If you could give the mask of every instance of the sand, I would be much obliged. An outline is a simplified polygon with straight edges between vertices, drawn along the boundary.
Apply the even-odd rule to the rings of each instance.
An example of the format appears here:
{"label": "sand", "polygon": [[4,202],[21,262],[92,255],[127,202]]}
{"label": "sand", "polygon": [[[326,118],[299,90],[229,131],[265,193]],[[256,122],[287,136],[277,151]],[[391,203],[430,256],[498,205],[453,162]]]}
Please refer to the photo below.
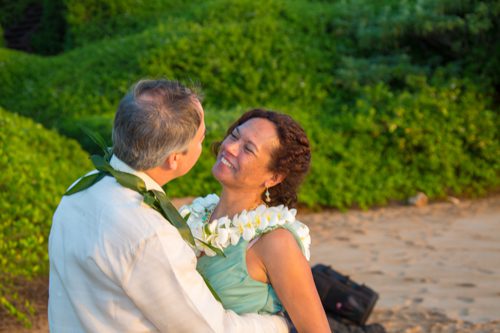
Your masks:
{"label": "sand", "polygon": [[[335,269],[350,276],[355,281],[366,284],[379,293],[380,298],[369,321],[382,323],[389,332],[419,333],[424,332],[484,332],[500,332],[500,194],[485,199],[434,203],[421,207],[399,205],[365,211],[352,210],[344,213],[328,210],[317,213],[299,213],[298,218],[310,226],[313,243],[311,264],[320,263],[331,265]],[[0,332],[48,332],[43,299],[38,305],[39,313],[34,319],[34,327],[29,331],[7,320],[0,320]],[[179,205],[187,200],[177,200],[174,204]]]}
{"label": "sand", "polygon": [[298,217],[311,227],[313,241],[311,262],[327,264],[358,282],[366,284],[379,293],[380,297],[374,314],[369,320],[381,322],[391,332],[500,332],[500,195],[480,200],[436,203],[421,207],[401,206],[375,209],[368,211],[350,211],[346,213],[327,211],[316,214],[305,214]]}

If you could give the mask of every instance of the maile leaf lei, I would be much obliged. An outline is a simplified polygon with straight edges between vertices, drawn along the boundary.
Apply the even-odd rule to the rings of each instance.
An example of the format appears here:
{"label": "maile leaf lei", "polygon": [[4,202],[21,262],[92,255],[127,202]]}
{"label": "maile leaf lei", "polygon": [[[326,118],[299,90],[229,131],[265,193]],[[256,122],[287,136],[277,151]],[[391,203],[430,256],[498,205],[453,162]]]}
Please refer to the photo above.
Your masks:
{"label": "maile leaf lei", "polygon": [[[93,174],[82,177],[76,184],[67,191],[64,195],[70,195],[84,190],[96,183],[106,176],[113,176],[120,185],[135,191],[141,194],[145,203],[157,211],[178,230],[182,238],[193,247],[195,247],[194,238],[189,227],[187,225],[186,221],[180,214],[163,192],[155,190],[147,190],[145,183],[141,178],[132,174],[116,170],[110,165],[110,162],[112,154],[109,148],[107,148],[104,139],[98,134],[92,132],[85,128],[81,128],[103,151],[105,156],[92,155],[91,160],[98,172]],[[220,298],[208,281],[203,277],[209,289],[216,299],[220,302]],[[223,255],[222,251],[218,249],[213,250]]]}
{"label": "maile leaf lei", "polygon": [[92,155],[91,160],[96,168],[99,172],[84,177],[64,194],[69,195],[79,192],[88,188],[100,180],[107,175],[113,176],[120,185],[135,191],[143,195],[145,203],[157,211],[175,227],[176,227],[184,240],[194,247],[194,239],[186,222],[180,215],[176,209],[171,203],[163,192],[155,190],[147,190],[144,181],[139,177],[132,174],[116,170],[109,163],[112,154],[106,146],[102,137],[85,129],[86,134],[103,150],[105,156]]}

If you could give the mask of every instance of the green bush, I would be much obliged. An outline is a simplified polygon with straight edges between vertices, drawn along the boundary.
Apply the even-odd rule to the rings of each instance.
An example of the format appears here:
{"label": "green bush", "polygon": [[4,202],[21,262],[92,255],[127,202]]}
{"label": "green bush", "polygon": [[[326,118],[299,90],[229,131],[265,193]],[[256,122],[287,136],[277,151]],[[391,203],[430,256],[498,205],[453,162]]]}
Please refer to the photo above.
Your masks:
{"label": "green bush", "polygon": [[19,20],[22,16],[27,7],[31,4],[36,3],[41,3],[42,0],[19,0],[17,1],[4,1],[0,2],[0,24],[4,27],[9,27],[14,25],[19,22]]}
{"label": "green bush", "polygon": [[[470,83],[456,80],[442,82],[436,77],[434,82],[428,82],[424,76],[407,76],[406,81],[406,90],[394,92],[384,83],[362,87],[362,93],[349,105],[341,105],[338,113],[318,118],[316,125],[307,125],[314,145],[313,167],[301,199],[312,205],[316,204],[345,208],[355,205],[365,208],[375,205],[386,204],[390,199],[403,200],[421,190],[432,198],[442,198],[449,194],[475,196],[484,194],[487,189],[497,188],[500,184],[500,141],[497,129],[500,125],[497,113],[488,109],[488,99]],[[333,131],[324,131],[325,126]]]}
{"label": "green bush", "polygon": [[5,45],[4,36],[4,32],[2,27],[0,23],[0,48],[3,48]]}
{"label": "green bush", "polygon": [[[90,152],[95,149],[80,129],[82,125],[98,131],[109,141],[112,118],[119,100],[132,83],[143,77],[166,77],[201,83],[206,95],[204,103],[209,130],[207,141],[221,137],[224,128],[242,112],[252,107],[262,106],[287,112],[302,122],[311,136],[314,149],[313,170],[300,196],[304,203],[344,208],[356,205],[364,207],[406,197],[417,191],[425,191],[434,199],[448,194],[479,194],[498,187],[499,138],[495,127],[499,126],[496,85],[499,66],[494,66],[499,57],[488,59],[485,54],[498,52],[492,38],[498,30],[498,6],[488,1],[466,2],[461,6],[445,1],[389,1],[382,4],[365,0],[353,0],[348,2],[294,1],[245,1],[212,0],[190,6],[167,2],[171,10],[147,12],[158,3],[138,3],[132,20],[142,20],[143,24],[130,30],[111,29],[106,39],[73,50],[57,57],[42,58],[1,49],[0,101],[6,108],[33,118],[45,126],[76,139]],[[131,13],[132,2],[116,3],[109,1],[80,8],[76,2],[68,3],[68,16],[78,13],[83,36],[88,22],[88,29],[98,29],[112,16],[119,20]],[[175,196],[203,194],[218,187],[209,174],[211,159],[206,151],[199,165],[186,177],[169,186],[169,194]],[[489,73],[472,65],[481,58]],[[461,47],[473,45],[477,51],[462,54]]]}
{"label": "green bush", "polygon": [[69,49],[77,47],[93,42],[113,37],[122,36],[138,32],[159,22],[162,18],[169,17],[174,17],[183,14],[183,8],[197,5],[200,1],[160,0],[88,0],[83,1],[75,0],[64,0],[66,7],[66,20],[68,27],[66,38],[66,48]]}
{"label": "green bush", "polygon": [[0,175],[0,265],[2,269],[0,275],[0,303],[10,312],[22,320],[26,320],[26,313],[29,309],[24,300],[14,293],[16,281],[20,278],[29,279],[35,276],[48,274],[48,263],[47,242],[53,213],[65,189],[83,173],[92,169],[87,155],[75,141],[66,139],[54,132],[48,130],[28,119],[6,111],[0,107],[0,167],[2,171]]}
{"label": "green bush", "polygon": [[65,14],[66,12],[63,0],[41,0],[43,9],[38,29],[32,34],[30,43],[34,53],[45,55],[50,55],[57,54],[63,51],[65,42],[66,28]]}

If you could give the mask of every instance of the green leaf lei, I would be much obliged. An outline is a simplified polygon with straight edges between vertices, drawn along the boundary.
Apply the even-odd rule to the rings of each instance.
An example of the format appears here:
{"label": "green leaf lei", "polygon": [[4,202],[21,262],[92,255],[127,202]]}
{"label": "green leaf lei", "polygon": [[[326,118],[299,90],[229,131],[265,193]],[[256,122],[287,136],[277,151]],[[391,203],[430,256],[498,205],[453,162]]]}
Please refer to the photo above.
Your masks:
{"label": "green leaf lei", "polygon": [[[70,195],[84,190],[96,183],[106,176],[113,176],[119,184],[141,194],[145,203],[158,212],[179,231],[182,238],[194,248],[195,244],[191,231],[184,219],[163,192],[156,190],[147,190],[144,181],[139,177],[132,174],[116,170],[110,165],[112,153],[106,146],[104,139],[99,135],[83,128],[84,132],[103,150],[105,156],[92,155],[91,160],[98,172],[93,174],[82,177],[76,184],[67,191],[64,195]],[[205,277],[203,277],[209,289],[217,300],[220,302],[220,298]]]}

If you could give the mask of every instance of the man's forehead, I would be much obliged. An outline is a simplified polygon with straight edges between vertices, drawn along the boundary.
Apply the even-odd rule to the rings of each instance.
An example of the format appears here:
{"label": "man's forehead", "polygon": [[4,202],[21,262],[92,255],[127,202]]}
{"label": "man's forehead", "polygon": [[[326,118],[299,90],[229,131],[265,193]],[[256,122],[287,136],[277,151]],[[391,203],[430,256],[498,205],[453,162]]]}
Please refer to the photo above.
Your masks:
{"label": "man's forehead", "polygon": [[198,98],[193,98],[193,102],[194,104],[199,110],[201,114],[204,114],[204,111],[201,103]]}

